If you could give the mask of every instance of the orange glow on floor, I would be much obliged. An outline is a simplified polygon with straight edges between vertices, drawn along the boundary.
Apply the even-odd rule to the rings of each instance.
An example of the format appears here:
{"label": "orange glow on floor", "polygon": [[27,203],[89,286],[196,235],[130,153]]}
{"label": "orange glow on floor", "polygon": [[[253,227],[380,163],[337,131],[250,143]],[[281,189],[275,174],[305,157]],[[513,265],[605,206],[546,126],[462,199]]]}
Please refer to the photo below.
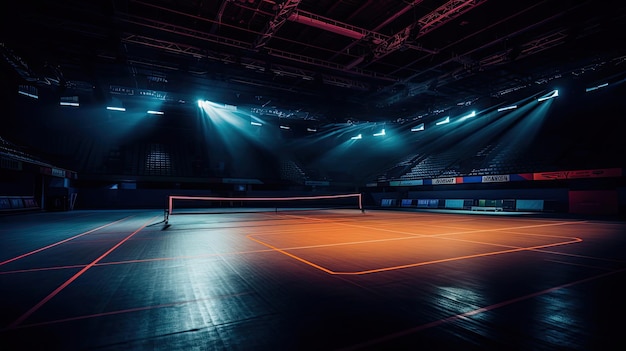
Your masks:
{"label": "orange glow on floor", "polygon": [[[290,231],[249,234],[248,238],[269,248],[329,274],[338,275],[358,275],[390,271],[446,262],[473,259],[481,257],[544,249],[550,247],[580,243],[582,239],[575,237],[547,234],[536,231],[558,226],[578,223],[580,222],[555,222],[516,226],[502,226],[502,222],[489,228],[485,228],[484,221],[477,225],[460,228],[429,228],[419,227],[409,230],[389,230],[385,226],[325,221],[312,224],[303,225],[300,231],[297,225]],[[435,234],[427,234],[430,230]]]}

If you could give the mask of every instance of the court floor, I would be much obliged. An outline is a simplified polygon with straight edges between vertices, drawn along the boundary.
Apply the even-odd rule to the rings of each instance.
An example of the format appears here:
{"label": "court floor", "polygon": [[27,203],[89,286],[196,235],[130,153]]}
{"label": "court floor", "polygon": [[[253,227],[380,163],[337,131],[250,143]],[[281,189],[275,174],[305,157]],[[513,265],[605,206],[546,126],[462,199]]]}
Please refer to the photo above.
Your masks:
{"label": "court floor", "polygon": [[343,210],[171,215],[166,225],[161,211],[149,210],[32,213],[0,217],[0,350],[449,350],[618,350],[626,347],[621,317],[626,314],[626,222],[619,221],[484,214]]}

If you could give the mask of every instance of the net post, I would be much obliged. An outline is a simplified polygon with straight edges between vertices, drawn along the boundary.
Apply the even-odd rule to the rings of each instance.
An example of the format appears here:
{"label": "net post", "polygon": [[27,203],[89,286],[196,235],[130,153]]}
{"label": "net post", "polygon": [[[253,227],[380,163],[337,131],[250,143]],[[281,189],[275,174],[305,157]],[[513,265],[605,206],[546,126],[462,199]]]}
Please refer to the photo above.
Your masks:
{"label": "net post", "polygon": [[170,215],[172,210],[173,200],[171,195],[169,195],[168,198],[168,207],[165,211],[164,216],[165,216],[164,220],[165,224],[168,224],[169,218]]}
{"label": "net post", "polygon": [[362,213],[364,213],[364,209],[362,203],[362,194],[360,193],[358,193],[358,199],[359,209],[360,209]]}

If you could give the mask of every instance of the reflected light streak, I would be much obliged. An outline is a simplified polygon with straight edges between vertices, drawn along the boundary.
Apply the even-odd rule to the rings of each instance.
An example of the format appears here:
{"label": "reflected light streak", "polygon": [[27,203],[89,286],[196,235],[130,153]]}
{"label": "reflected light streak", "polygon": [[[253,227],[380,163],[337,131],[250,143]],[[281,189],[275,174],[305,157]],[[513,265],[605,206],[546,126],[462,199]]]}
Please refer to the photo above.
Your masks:
{"label": "reflected light streak", "polygon": [[584,330],[580,330],[576,326],[584,325],[582,321],[577,320],[576,315],[570,312],[578,310],[576,306],[580,302],[576,297],[576,292],[571,289],[562,289],[554,291],[551,295],[542,295],[538,300],[538,322],[534,324],[533,332],[536,339],[542,339],[551,344],[558,345],[563,348],[570,348],[574,349],[580,346],[576,343],[578,335]]}
{"label": "reflected light streak", "polygon": [[475,310],[486,303],[485,299],[478,293],[470,289],[458,287],[449,286],[447,287],[438,287],[435,300],[433,305],[450,313],[458,314],[467,313]]}

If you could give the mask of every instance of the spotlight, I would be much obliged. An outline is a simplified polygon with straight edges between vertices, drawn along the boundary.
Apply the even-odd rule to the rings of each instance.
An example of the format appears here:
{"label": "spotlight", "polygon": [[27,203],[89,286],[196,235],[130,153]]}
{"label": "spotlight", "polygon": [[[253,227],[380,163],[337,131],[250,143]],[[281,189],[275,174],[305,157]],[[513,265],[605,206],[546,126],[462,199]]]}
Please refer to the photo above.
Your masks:
{"label": "spotlight", "polygon": [[351,137],[351,140],[357,140],[362,139],[362,134],[358,134],[357,136]]}
{"label": "spotlight", "polygon": [[499,112],[515,109],[519,106],[516,105],[509,105],[511,106],[501,107],[503,108],[498,108],[497,112],[498,111]]}
{"label": "spotlight", "polygon": [[537,99],[539,100],[536,101],[540,102],[557,97],[559,96],[558,91],[559,90],[553,90],[552,92]]}
{"label": "spotlight", "polygon": [[450,121],[450,120],[449,116],[445,118],[437,122],[436,121],[436,125],[440,125],[449,123]]}
{"label": "spotlight", "polygon": [[425,130],[425,128],[424,123],[422,123],[418,125],[412,128],[411,127],[411,132],[416,132]]}
{"label": "spotlight", "polygon": [[587,88],[586,87],[586,92],[594,91],[595,90],[609,86],[608,85],[608,83],[604,83],[593,87]]}

